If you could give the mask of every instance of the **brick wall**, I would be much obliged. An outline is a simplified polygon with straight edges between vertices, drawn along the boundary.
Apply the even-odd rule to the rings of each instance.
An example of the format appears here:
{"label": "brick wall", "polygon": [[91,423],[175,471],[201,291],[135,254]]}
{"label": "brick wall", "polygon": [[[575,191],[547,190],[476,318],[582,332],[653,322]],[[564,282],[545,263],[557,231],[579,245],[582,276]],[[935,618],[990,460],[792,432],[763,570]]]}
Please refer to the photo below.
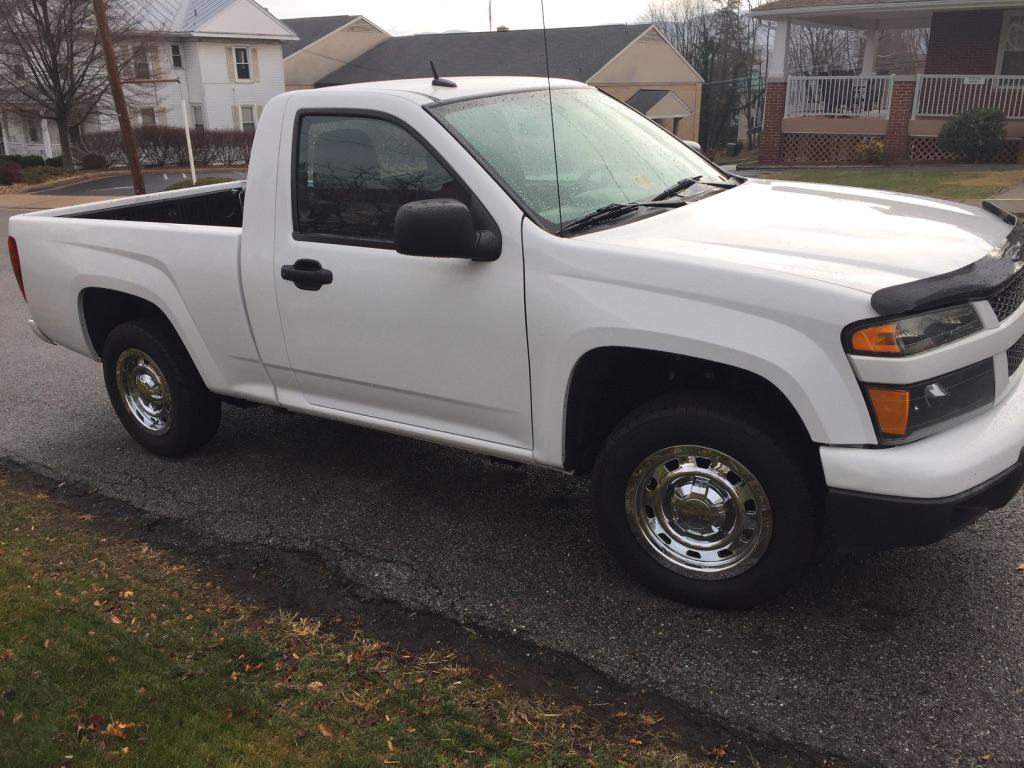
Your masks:
{"label": "brick wall", "polygon": [[996,70],[1004,14],[1001,9],[957,12],[938,12],[933,14],[931,32],[925,69],[925,74],[994,75]]}
{"label": "brick wall", "polygon": [[759,141],[758,164],[774,164],[779,162],[781,158],[782,138],[782,121],[784,113],[787,87],[785,82],[768,82],[766,88],[763,128]]}
{"label": "brick wall", "polygon": [[898,79],[894,82],[890,108],[888,127],[884,141],[884,160],[886,164],[897,164],[909,162],[909,122],[912,114],[916,88],[916,79],[910,79]]}

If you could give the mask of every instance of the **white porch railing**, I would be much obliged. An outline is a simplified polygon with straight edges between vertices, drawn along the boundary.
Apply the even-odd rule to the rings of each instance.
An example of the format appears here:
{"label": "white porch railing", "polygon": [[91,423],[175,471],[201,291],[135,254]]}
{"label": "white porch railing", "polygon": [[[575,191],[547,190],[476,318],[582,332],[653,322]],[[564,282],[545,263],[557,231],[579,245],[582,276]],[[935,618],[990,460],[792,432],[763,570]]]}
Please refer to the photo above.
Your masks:
{"label": "white porch railing", "polygon": [[830,77],[808,76],[789,76],[787,83],[785,117],[888,117],[891,101],[893,76],[844,76]]}
{"label": "white porch railing", "polygon": [[956,75],[919,75],[913,114],[913,118],[946,118],[974,108],[990,107],[1001,109],[1009,118],[1024,119],[1024,77]]}

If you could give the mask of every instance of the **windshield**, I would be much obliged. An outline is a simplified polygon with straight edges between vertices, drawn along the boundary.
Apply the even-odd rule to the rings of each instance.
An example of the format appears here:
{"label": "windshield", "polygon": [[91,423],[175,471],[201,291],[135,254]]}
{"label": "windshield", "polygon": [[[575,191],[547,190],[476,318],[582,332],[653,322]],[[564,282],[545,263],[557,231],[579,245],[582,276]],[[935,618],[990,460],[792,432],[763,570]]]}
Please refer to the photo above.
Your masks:
{"label": "windshield", "polygon": [[[720,171],[674,136],[611,97],[593,88],[560,88],[550,92],[546,89],[440,104],[430,110],[472,150],[548,231],[560,231],[565,225],[605,207],[652,199],[685,179],[697,178],[710,181],[729,181]],[[678,194],[696,194],[696,186],[688,186]],[[552,110],[554,122],[554,142],[552,135]]]}

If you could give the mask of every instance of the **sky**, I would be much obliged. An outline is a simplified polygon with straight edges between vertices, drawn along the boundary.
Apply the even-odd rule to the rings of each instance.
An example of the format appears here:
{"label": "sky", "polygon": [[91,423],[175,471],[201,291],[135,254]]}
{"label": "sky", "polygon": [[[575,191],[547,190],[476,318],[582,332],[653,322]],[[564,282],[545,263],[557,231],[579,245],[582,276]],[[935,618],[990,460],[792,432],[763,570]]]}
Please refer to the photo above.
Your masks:
{"label": "sky", "polygon": [[[488,0],[355,0],[256,0],[279,18],[342,15],[363,15],[393,35],[455,31],[486,31],[488,27]],[[649,0],[543,0],[547,27],[585,26],[634,22],[649,4]],[[504,25],[514,29],[541,28],[541,0],[491,0],[494,27]]]}

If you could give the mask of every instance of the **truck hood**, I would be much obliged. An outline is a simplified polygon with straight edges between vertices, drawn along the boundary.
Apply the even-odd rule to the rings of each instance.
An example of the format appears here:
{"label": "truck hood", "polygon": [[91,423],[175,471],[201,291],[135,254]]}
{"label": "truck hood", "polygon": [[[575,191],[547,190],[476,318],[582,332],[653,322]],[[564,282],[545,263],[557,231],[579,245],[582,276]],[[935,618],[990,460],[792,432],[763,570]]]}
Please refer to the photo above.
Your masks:
{"label": "truck hood", "polygon": [[584,235],[587,240],[626,248],[720,260],[737,265],[798,275],[869,293],[960,269],[989,255],[1006,237],[1012,227],[993,213],[978,208],[916,196],[839,186],[751,179],[739,186],[704,198],[684,207],[629,223]]}

